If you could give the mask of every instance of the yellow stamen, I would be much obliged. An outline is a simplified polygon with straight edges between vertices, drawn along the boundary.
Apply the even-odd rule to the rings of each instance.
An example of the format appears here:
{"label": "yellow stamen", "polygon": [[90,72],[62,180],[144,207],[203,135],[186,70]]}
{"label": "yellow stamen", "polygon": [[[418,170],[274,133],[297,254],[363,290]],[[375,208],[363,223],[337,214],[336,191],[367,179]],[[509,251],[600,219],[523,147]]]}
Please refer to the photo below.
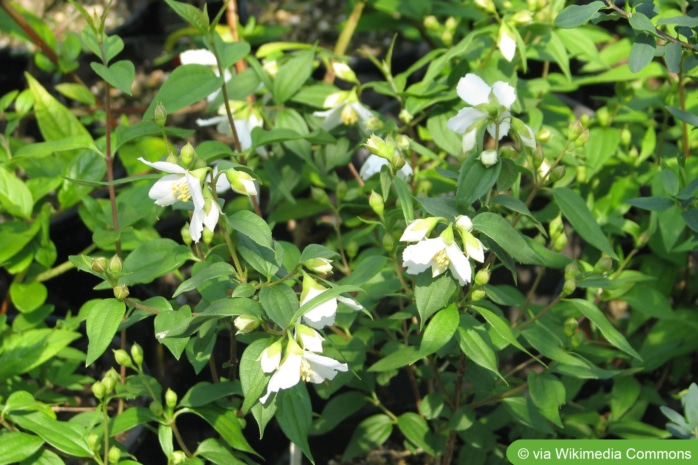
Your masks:
{"label": "yellow stamen", "polygon": [[450,262],[445,249],[441,249],[434,257],[432,262],[436,263],[439,268],[445,268],[449,266]]}
{"label": "yellow stamen", "polygon": [[358,116],[355,110],[349,105],[345,105],[341,113],[341,120],[344,125],[352,125],[358,122]]}
{"label": "yellow stamen", "polygon": [[310,379],[312,372],[310,365],[305,358],[302,358],[301,361],[300,375],[302,382],[306,382],[310,381]]}
{"label": "yellow stamen", "polygon": [[187,202],[191,199],[191,195],[188,184],[186,179],[184,177],[177,181],[172,184],[172,193],[174,198],[183,202]]}

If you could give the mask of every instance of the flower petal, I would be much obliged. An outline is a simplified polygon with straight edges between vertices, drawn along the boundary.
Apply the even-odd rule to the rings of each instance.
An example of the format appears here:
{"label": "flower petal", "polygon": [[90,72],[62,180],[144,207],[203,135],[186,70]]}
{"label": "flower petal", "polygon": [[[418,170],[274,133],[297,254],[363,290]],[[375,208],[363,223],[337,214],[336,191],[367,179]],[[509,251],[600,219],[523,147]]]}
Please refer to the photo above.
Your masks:
{"label": "flower petal", "polygon": [[463,286],[471,281],[472,271],[469,261],[457,245],[455,243],[450,245],[445,249],[449,260],[449,267],[451,272],[458,280],[460,285]]}
{"label": "flower petal", "polygon": [[150,162],[141,157],[138,160],[145,164],[160,171],[176,174],[183,174],[187,172],[186,169],[174,163],[164,161]]}
{"label": "flower petal", "polygon": [[492,89],[489,85],[477,75],[469,73],[458,81],[456,90],[459,97],[467,103],[473,106],[489,102],[489,95]]}
{"label": "flower petal", "polygon": [[197,64],[207,66],[217,66],[217,62],[214,54],[206,49],[197,49],[193,50],[187,50],[179,54],[179,58],[182,65],[191,64]]}
{"label": "flower petal", "polygon": [[177,200],[174,195],[174,184],[182,181],[182,176],[175,174],[173,175],[167,175],[156,181],[149,191],[149,197],[154,200],[156,205],[163,206],[169,206],[175,203]]}
{"label": "flower petal", "polygon": [[468,153],[474,149],[477,143],[477,129],[473,129],[463,134],[462,141],[462,148],[464,153]]}
{"label": "flower petal", "polygon": [[432,265],[434,256],[446,247],[444,240],[440,237],[436,238],[426,239],[405,248],[403,252],[403,264],[408,274],[418,274],[424,271]]}
{"label": "flower petal", "polygon": [[459,111],[456,115],[447,121],[447,128],[457,133],[462,134],[469,130],[469,128],[479,121],[488,117],[487,113],[472,107],[465,107]]}
{"label": "flower petal", "polygon": [[332,380],[339,371],[344,372],[348,371],[348,367],[346,363],[341,363],[329,357],[324,356],[308,352],[304,352],[304,358],[310,367],[310,372],[306,374],[306,381],[318,384],[326,380]]}
{"label": "flower petal", "polygon": [[372,154],[368,157],[367,157],[362,166],[359,174],[362,179],[367,180],[376,174],[380,172],[382,166],[389,164],[388,160],[385,159],[374,154]]}
{"label": "flower petal", "polygon": [[[303,315],[303,321],[309,326],[313,328],[318,329],[334,324],[337,308],[337,302],[336,298],[332,298],[314,307]],[[309,288],[307,293],[301,304],[302,305],[326,291],[313,288]]]}
{"label": "flower petal", "polygon": [[516,100],[516,92],[514,88],[509,84],[503,81],[497,81],[493,86],[492,90],[500,105],[504,106],[508,110],[513,104]]}
{"label": "flower petal", "polygon": [[313,112],[313,115],[325,119],[322,126],[325,130],[329,131],[342,124],[341,117],[341,113],[344,105],[338,105],[333,108],[329,110],[320,112],[320,111]]}

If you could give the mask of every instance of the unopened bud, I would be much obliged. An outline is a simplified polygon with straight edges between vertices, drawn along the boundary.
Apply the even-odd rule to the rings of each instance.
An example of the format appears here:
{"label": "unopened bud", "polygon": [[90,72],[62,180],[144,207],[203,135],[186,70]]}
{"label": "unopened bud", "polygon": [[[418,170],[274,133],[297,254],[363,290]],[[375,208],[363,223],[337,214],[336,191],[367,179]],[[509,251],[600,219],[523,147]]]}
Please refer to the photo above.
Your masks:
{"label": "unopened bud", "polygon": [[565,280],[574,279],[575,279],[578,273],[578,271],[577,267],[575,263],[570,263],[565,267],[564,272],[564,276]]}
{"label": "unopened bud", "polygon": [[576,281],[573,279],[569,279],[564,282],[564,283],[562,291],[562,296],[567,296],[573,293],[576,289]]}
{"label": "unopened bud", "polygon": [[355,73],[347,64],[338,62],[332,62],[332,68],[336,76],[341,79],[348,82],[355,83],[359,82]]}
{"label": "unopened bud", "polygon": [[374,212],[381,218],[383,218],[384,208],[384,200],[382,196],[378,193],[372,190],[369,199],[369,204]]}
{"label": "unopened bud", "polygon": [[95,397],[96,398],[101,401],[104,397],[106,393],[106,389],[104,385],[101,381],[96,381],[96,382],[92,384],[91,388],[92,392]]}
{"label": "unopened bud", "polygon": [[410,137],[403,134],[400,134],[395,137],[395,141],[399,149],[405,151],[409,149],[410,145]]}
{"label": "unopened bud", "polygon": [[182,241],[189,247],[192,243],[192,239],[191,234],[189,230],[189,224],[187,223],[182,227],[180,232],[182,237]]}
{"label": "unopened bud", "polygon": [[449,16],[446,20],[444,25],[446,29],[452,32],[456,30],[458,24],[457,20],[453,17]]}
{"label": "unopened bud", "polygon": [[395,143],[392,138],[388,137],[385,140],[379,137],[374,134],[372,134],[367,140],[364,146],[368,149],[370,153],[374,154],[382,158],[389,160],[395,155]]}
{"label": "unopened bud", "polygon": [[167,118],[167,111],[162,103],[159,101],[154,110],[154,120],[157,125],[161,128],[165,126]]}
{"label": "unopened bud", "polygon": [[143,351],[140,345],[134,342],[130,349],[132,359],[136,366],[140,368],[141,367],[143,363],[144,357]]}
{"label": "unopened bud", "polygon": [[577,147],[581,147],[588,141],[589,137],[589,130],[585,129],[582,133],[575,141],[575,146]]}
{"label": "unopened bud", "polygon": [[134,368],[133,362],[130,356],[124,349],[120,349],[113,350],[115,360],[119,365],[124,366],[128,368]]}
{"label": "unopened bud", "polygon": [[87,436],[86,441],[89,449],[94,452],[99,452],[101,447],[101,436],[95,433],[92,433]]}
{"label": "unopened bud", "polygon": [[257,328],[261,324],[261,320],[257,317],[252,315],[238,315],[233,322],[233,323],[237,330],[237,334],[244,334],[252,331]]}
{"label": "unopened bud", "polygon": [[519,26],[529,25],[533,20],[533,17],[530,11],[522,10],[513,15],[512,19],[515,24]]}
{"label": "unopened bud", "polygon": [[346,253],[349,258],[353,258],[357,255],[359,247],[358,243],[352,240],[353,241],[350,241],[346,244],[345,249]]}
{"label": "unopened bud", "polygon": [[553,218],[550,222],[548,226],[548,231],[549,235],[553,240],[557,238],[560,234],[562,234],[564,230],[564,224],[561,215],[557,215],[557,216]]}
{"label": "unopened bud", "polygon": [[487,269],[480,269],[476,274],[474,279],[474,283],[479,286],[483,286],[487,284],[489,282],[490,278],[490,271]]}
{"label": "unopened bud", "polygon": [[568,127],[568,141],[576,141],[585,129],[582,124],[579,120],[574,120]]}
{"label": "unopened bud", "polygon": [[109,263],[109,271],[113,273],[119,273],[122,271],[123,267],[122,261],[120,257],[117,255],[113,255]]}
{"label": "unopened bud", "polygon": [[394,238],[391,234],[387,233],[383,235],[382,243],[384,248],[388,253],[392,253],[394,249],[395,245],[395,240]]}
{"label": "unopened bud", "polygon": [[566,246],[568,242],[568,239],[565,233],[563,232],[554,240],[553,249],[557,252],[559,252],[563,250]]}
{"label": "unopened bud", "polygon": [[182,451],[174,451],[172,454],[172,464],[175,465],[183,464],[186,460],[186,456],[184,452]]}
{"label": "unopened bud", "polygon": [[404,158],[401,156],[396,154],[392,157],[391,162],[392,167],[394,168],[395,172],[399,171],[406,163]]}
{"label": "unopened bud", "polygon": [[609,256],[603,255],[596,263],[594,266],[594,270],[595,272],[603,274],[608,272],[612,269],[613,261]]}
{"label": "unopened bud", "polygon": [[474,289],[471,293],[471,301],[474,302],[480,301],[486,297],[486,291],[483,289]]}
{"label": "unopened bud", "polygon": [[497,150],[485,150],[481,152],[479,159],[484,167],[488,168],[494,165],[498,162],[498,155]]}
{"label": "unopened bud", "polygon": [[119,284],[115,286],[114,285],[113,291],[116,299],[121,301],[125,299],[130,295],[129,290],[127,286],[123,284]]}
{"label": "unopened bud", "polygon": [[308,259],[302,263],[305,268],[316,273],[323,274],[328,274],[332,272],[332,264],[330,259],[319,257]]}
{"label": "unopened bud", "polygon": [[404,124],[408,124],[413,120],[414,116],[414,115],[407,110],[406,109],[402,109],[399,114],[399,118]]}
{"label": "unopened bud", "polygon": [[441,37],[441,39],[445,45],[449,46],[452,44],[453,40],[453,34],[454,33],[449,30],[444,30],[441,34],[440,39]]}
{"label": "unopened bud", "polygon": [[384,126],[383,122],[378,118],[372,115],[369,119],[364,122],[365,127],[368,132],[372,132],[377,131],[383,128]]}
{"label": "unopened bud", "polygon": [[582,341],[584,337],[584,333],[581,331],[577,331],[579,332],[574,333],[569,342],[570,342],[570,348],[574,349],[580,346]]}
{"label": "unopened bud", "polygon": [[117,464],[119,461],[121,457],[121,451],[117,446],[113,446],[109,449],[108,454],[108,463]]}
{"label": "unopened bud", "polygon": [[154,416],[159,417],[163,414],[163,408],[161,402],[157,400],[153,400],[149,405],[149,409]]}
{"label": "unopened bud", "polygon": [[423,21],[423,24],[426,30],[437,30],[439,27],[439,22],[436,16],[430,15],[431,16],[426,16]]}
{"label": "unopened bud", "polygon": [[631,131],[626,127],[621,131],[621,142],[624,146],[628,146],[631,143],[632,135]]}
{"label": "unopened bud", "polygon": [[558,165],[550,171],[550,173],[548,177],[549,181],[554,183],[555,182],[561,179],[564,175],[566,171],[566,170],[565,166],[559,165]]}
{"label": "unopened bud", "polygon": [[536,138],[539,142],[546,143],[552,138],[552,134],[550,130],[546,128],[541,128],[536,135]]}
{"label": "unopened bud", "polygon": [[173,153],[168,153],[166,160],[168,163],[177,164],[179,163],[179,157]]}
{"label": "unopened bud", "polygon": [[101,381],[103,386],[104,386],[105,391],[105,395],[109,395],[113,392],[116,385],[116,381],[113,378],[109,376],[105,376]]}
{"label": "unopened bud", "polygon": [[583,113],[580,117],[579,119],[582,125],[585,129],[589,127],[590,122],[590,118],[589,114],[585,113]]}
{"label": "unopened bud", "polygon": [[603,107],[596,111],[596,116],[600,125],[603,127],[609,127],[611,123],[611,118],[610,113],[607,107]]}
{"label": "unopened bud", "polygon": [[191,143],[187,143],[180,151],[180,156],[181,160],[185,167],[189,166],[195,158],[196,154],[194,148]]}
{"label": "unopened bud", "polygon": [[214,236],[214,232],[209,228],[205,225],[202,232],[202,242],[206,245],[210,245],[212,241]]}
{"label": "unopened bud", "polygon": [[176,392],[169,388],[168,388],[165,394],[165,400],[167,407],[172,408],[173,408],[177,405],[178,397],[176,393]]}
{"label": "unopened bud", "polygon": [[96,272],[102,274],[104,274],[107,268],[107,261],[105,257],[96,257],[91,259],[91,269]]}
{"label": "unopened bud", "polygon": [[567,337],[571,337],[577,332],[579,325],[577,319],[573,318],[569,318],[564,322],[563,329],[564,332]]}
{"label": "unopened bud", "polygon": [[327,206],[332,205],[328,195],[324,189],[316,187],[311,187],[311,196],[313,200],[322,205],[326,205]]}

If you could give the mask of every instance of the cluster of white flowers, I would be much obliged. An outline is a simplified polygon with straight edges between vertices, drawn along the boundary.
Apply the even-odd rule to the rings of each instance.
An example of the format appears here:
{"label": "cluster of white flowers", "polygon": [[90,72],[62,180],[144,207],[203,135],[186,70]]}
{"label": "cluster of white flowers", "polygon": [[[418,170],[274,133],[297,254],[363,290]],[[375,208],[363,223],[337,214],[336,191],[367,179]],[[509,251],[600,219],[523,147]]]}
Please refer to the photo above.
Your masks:
{"label": "cluster of white flowers", "polygon": [[[484,262],[484,248],[482,244],[472,233],[473,224],[469,217],[462,215],[456,218],[455,224],[449,223],[437,238],[427,238],[436,225],[444,219],[436,217],[430,217],[413,221],[409,224],[400,238],[401,242],[417,242],[414,244],[407,246],[403,252],[403,264],[408,274],[418,274],[431,268],[433,277],[439,276],[448,269],[457,280],[462,287],[472,281],[472,269],[468,259],[472,259],[481,263]],[[464,248],[462,250],[455,241],[453,233],[454,225],[461,238]]]}
{"label": "cluster of white flowers", "polygon": [[[290,388],[302,381],[319,384],[325,381],[334,379],[337,373],[348,371],[348,365],[321,354],[323,338],[317,330],[335,323],[338,301],[357,311],[364,308],[352,299],[340,296],[328,299],[310,309],[294,324],[292,333],[286,338],[275,341],[260,354],[260,362],[263,373],[272,373],[267,386],[267,393],[259,399],[265,404],[271,394]],[[304,273],[303,288],[300,298],[301,306],[328,290],[308,275]]]}

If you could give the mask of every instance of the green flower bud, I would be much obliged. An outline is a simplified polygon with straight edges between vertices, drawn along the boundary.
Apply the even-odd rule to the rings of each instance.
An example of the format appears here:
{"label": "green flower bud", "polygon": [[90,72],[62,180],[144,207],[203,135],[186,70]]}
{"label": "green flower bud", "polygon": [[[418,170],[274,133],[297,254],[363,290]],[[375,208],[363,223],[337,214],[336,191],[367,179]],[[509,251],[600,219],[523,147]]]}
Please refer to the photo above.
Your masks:
{"label": "green flower bud", "polygon": [[163,412],[163,408],[161,402],[157,400],[153,400],[149,405],[149,410],[157,417],[158,417],[162,416]]}
{"label": "green flower bud", "polygon": [[405,151],[409,149],[411,140],[410,137],[403,134],[400,134],[395,137],[395,139],[398,149]]}
{"label": "green flower bud", "polygon": [[566,171],[566,170],[565,166],[559,165],[558,165],[550,171],[549,178],[548,176],[549,181],[554,183],[555,182],[561,179],[564,175]]}
{"label": "green flower bud", "polygon": [[608,272],[612,269],[613,261],[609,256],[603,255],[597,262],[594,266],[594,270],[595,272],[603,274]]}
{"label": "green flower bud", "polygon": [[202,242],[206,245],[210,245],[212,241],[214,236],[214,232],[212,230],[205,226],[203,229],[202,234]]}
{"label": "green flower bud", "polygon": [[554,240],[553,249],[557,252],[559,252],[563,250],[566,246],[568,242],[568,239],[565,233],[563,232]]}
{"label": "green flower bud", "polygon": [[585,129],[582,124],[579,120],[574,120],[568,127],[568,141],[576,141]]}
{"label": "green flower bud", "polygon": [[125,299],[129,296],[129,291],[127,286],[123,284],[117,284],[113,289],[114,295],[116,299],[121,301]]}
{"label": "green flower bud", "polygon": [[383,122],[378,118],[372,115],[369,119],[364,122],[365,127],[368,132],[372,132],[377,131],[383,128],[384,126]]}
{"label": "green flower bud", "polygon": [[474,279],[474,283],[478,286],[483,286],[487,284],[489,282],[491,273],[490,273],[488,269],[480,269],[476,274]]}
{"label": "green flower bud", "polygon": [[121,378],[119,373],[112,367],[107,372],[104,377],[104,379],[109,378],[113,380],[115,384],[120,382]]}
{"label": "green flower bud", "polygon": [[372,190],[369,199],[369,204],[374,212],[381,218],[383,218],[384,208],[384,200],[382,196],[378,193]]}
{"label": "green flower bud", "polygon": [[167,118],[167,111],[162,103],[163,102],[158,102],[154,110],[154,120],[157,125],[161,128],[165,126]]}
{"label": "green flower bud", "polygon": [[170,163],[177,164],[179,163],[179,157],[172,153],[168,153],[167,158],[166,156],[166,161]]}
{"label": "green flower bud", "polygon": [[328,274],[332,272],[332,260],[325,258],[318,257],[314,258],[308,259],[302,262],[303,266],[307,269],[316,273],[323,274],[323,275]]}
{"label": "green flower bud", "polygon": [[88,446],[90,450],[96,453],[100,452],[101,446],[101,436],[95,433],[92,433],[87,436],[86,441]]}
{"label": "green flower bud", "polygon": [[446,20],[444,25],[446,29],[452,32],[456,30],[458,24],[457,20],[453,17],[449,16]]}
{"label": "green flower bud", "polygon": [[573,335],[570,340],[570,348],[574,349],[580,346],[582,342],[584,337],[584,333],[581,331],[579,331],[574,334]]}
{"label": "green flower bud", "polygon": [[109,376],[105,376],[101,381],[103,386],[104,386],[105,391],[105,395],[110,395],[114,390],[116,385],[116,381],[111,377]]}
{"label": "green flower bud", "polygon": [[600,125],[603,127],[609,127],[611,123],[611,116],[608,108],[607,107],[603,107],[596,111],[596,116]]}
{"label": "green flower bud", "polygon": [[100,274],[104,274],[107,268],[107,261],[105,257],[96,257],[91,259],[91,269],[96,272]]}
{"label": "green flower bud", "polygon": [[331,202],[328,195],[324,189],[312,186],[311,189],[311,196],[317,203],[328,206],[331,205]]}
{"label": "green flower bud", "polygon": [[554,240],[561,234],[564,232],[564,224],[561,215],[558,215],[552,219],[549,224],[548,229],[549,236]]}
{"label": "green flower bud", "polygon": [[577,332],[579,325],[577,319],[573,318],[568,318],[564,323],[563,328],[564,332],[567,337],[571,337]]}
{"label": "green flower bud", "polygon": [[471,301],[474,302],[480,301],[486,297],[486,293],[485,290],[481,289],[474,289],[471,293]]}
{"label": "green flower bud", "polygon": [[626,127],[621,131],[621,143],[625,146],[627,147],[631,142],[632,138],[632,134],[630,130]]}
{"label": "green flower bud", "polygon": [[122,271],[123,267],[122,261],[118,255],[113,255],[109,263],[109,271],[112,273],[119,273]]}
{"label": "green flower bud", "polygon": [[453,32],[452,32],[448,30],[444,30],[441,34],[440,38],[446,46],[450,46],[453,42]]}
{"label": "green flower bud", "polygon": [[192,238],[189,229],[189,225],[187,222],[181,229],[180,231],[182,238],[183,243],[189,246],[193,243]]}
{"label": "green flower bud", "polygon": [[345,81],[358,84],[359,82],[354,72],[347,64],[338,62],[333,62],[332,66],[335,76]]}
{"label": "green flower bud", "polygon": [[113,351],[115,360],[119,365],[124,366],[128,368],[134,368],[133,362],[130,356],[125,350],[121,349],[114,349]]}
{"label": "green flower bud", "polygon": [[390,160],[395,154],[396,147],[393,139],[389,137],[384,140],[373,133],[367,140],[364,145],[369,152],[378,156],[385,159]]}
{"label": "green flower bud", "polygon": [[113,446],[109,449],[108,453],[108,457],[109,463],[117,464],[119,461],[121,457],[121,451],[117,446]]}
{"label": "green flower bud", "polygon": [[475,0],[475,5],[481,8],[490,13],[494,13],[496,12],[496,8],[494,3],[493,0]]}
{"label": "green flower bud", "polygon": [[569,263],[565,268],[564,272],[564,276],[565,280],[575,279],[578,273],[578,269],[575,263]]}
{"label": "green flower bud", "polygon": [[244,334],[252,331],[257,328],[261,324],[261,320],[257,317],[252,315],[238,315],[233,322],[237,330],[238,330],[236,334]]}
{"label": "green flower bud", "polygon": [[134,342],[130,350],[133,361],[136,365],[136,366],[140,368],[142,366],[144,358],[143,350],[140,345]]}
{"label": "green flower bud", "polygon": [[96,398],[101,401],[105,396],[106,394],[106,389],[104,385],[101,381],[96,381],[91,387],[92,392],[95,397]]}
{"label": "green flower bud", "polygon": [[590,118],[589,114],[585,113],[583,113],[579,118],[581,123],[584,128],[589,128]]}
{"label": "green flower bud", "polygon": [[638,150],[635,146],[631,147],[628,153],[628,154],[630,157],[631,158],[636,158],[640,155],[639,154]]}
{"label": "green flower bud", "polygon": [[589,135],[589,130],[585,129],[582,133],[575,141],[575,146],[577,147],[581,147],[588,141]]}
{"label": "green flower bud", "polygon": [[239,170],[230,169],[225,171],[226,177],[230,184],[232,189],[237,193],[249,196],[255,196],[258,194],[255,182],[255,178],[247,172]]}
{"label": "green flower bud", "polygon": [[426,30],[438,30],[440,24],[436,16],[431,15],[424,17],[423,24]]}
{"label": "green flower bud", "polygon": [[573,293],[576,289],[576,281],[573,279],[569,279],[564,282],[564,283],[562,291],[562,296],[567,296]]}
{"label": "green flower bud", "polygon": [[345,251],[348,257],[351,258],[355,258],[358,253],[359,246],[358,243],[352,240],[347,243],[345,247]]}
{"label": "green flower bud", "polygon": [[169,388],[168,388],[165,394],[165,400],[167,407],[172,408],[173,408],[177,405],[178,397],[176,393],[176,392]]}
{"label": "green flower bud", "polygon": [[399,118],[404,124],[408,124],[413,120],[414,116],[414,115],[407,110],[406,109],[402,109],[399,114]]}
{"label": "green flower bud", "polygon": [[536,135],[536,139],[540,142],[545,143],[549,142],[552,137],[552,134],[550,130],[546,128],[541,128]]}
{"label": "green flower bud", "polygon": [[497,150],[485,150],[480,153],[479,159],[484,167],[488,168],[494,165],[498,162],[498,155]]}
{"label": "green flower bud", "polygon": [[518,26],[522,26],[530,24],[533,20],[533,17],[530,11],[522,10],[513,15],[512,18],[513,22]]}
{"label": "green flower bud", "polygon": [[172,454],[172,464],[174,465],[178,465],[184,463],[186,460],[186,456],[184,452],[180,451],[174,451]]}
{"label": "green flower bud", "polygon": [[383,235],[382,242],[384,248],[388,253],[392,253],[394,249],[395,245],[395,238],[389,233],[387,233]]}
{"label": "green flower bud", "polygon": [[399,170],[404,166],[406,162],[404,158],[400,155],[397,154],[392,157],[391,161],[391,165],[394,169],[396,173]]}
{"label": "green flower bud", "polygon": [[187,167],[193,162],[195,157],[196,157],[196,153],[194,148],[191,143],[187,143],[180,151],[180,157],[182,162],[185,167]]}

